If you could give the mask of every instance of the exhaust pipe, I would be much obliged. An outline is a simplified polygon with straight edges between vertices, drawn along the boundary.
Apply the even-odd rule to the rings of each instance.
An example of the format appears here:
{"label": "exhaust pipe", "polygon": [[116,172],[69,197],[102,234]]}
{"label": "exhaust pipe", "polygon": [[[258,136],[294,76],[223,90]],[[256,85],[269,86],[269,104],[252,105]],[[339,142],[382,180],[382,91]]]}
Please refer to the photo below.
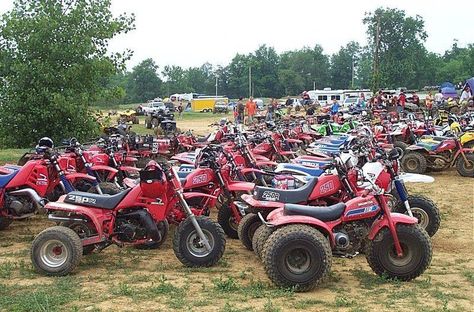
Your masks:
{"label": "exhaust pipe", "polygon": [[45,204],[45,200],[41,197],[40,197],[36,191],[30,188],[24,188],[26,189],[22,189],[14,191],[9,192],[9,194],[16,195],[24,195],[28,196],[32,199],[35,204],[37,208],[43,208]]}

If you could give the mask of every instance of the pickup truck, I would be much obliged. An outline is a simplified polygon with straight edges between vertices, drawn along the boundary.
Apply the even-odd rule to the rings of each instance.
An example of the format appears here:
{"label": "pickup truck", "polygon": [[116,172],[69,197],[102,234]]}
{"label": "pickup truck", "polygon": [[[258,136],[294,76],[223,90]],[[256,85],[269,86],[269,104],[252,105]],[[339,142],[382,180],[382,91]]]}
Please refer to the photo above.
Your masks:
{"label": "pickup truck", "polygon": [[164,103],[162,102],[150,102],[152,103],[148,103],[143,106],[142,107],[142,111],[144,115],[149,115],[153,113],[157,113],[158,111],[162,111],[166,113],[168,113],[168,109]]}

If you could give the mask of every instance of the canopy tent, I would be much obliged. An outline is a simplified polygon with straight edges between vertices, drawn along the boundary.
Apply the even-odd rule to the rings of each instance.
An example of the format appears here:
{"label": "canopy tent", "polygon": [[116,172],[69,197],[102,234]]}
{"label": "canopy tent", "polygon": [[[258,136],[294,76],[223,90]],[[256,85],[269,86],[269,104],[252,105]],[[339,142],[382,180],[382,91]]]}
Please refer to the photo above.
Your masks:
{"label": "canopy tent", "polygon": [[473,92],[474,88],[474,77],[471,78],[467,80],[466,79],[466,83],[465,87],[466,85],[470,86],[471,92]]}
{"label": "canopy tent", "polygon": [[454,84],[453,84],[450,82],[445,82],[440,85],[441,92],[444,98],[454,98],[458,97]]}

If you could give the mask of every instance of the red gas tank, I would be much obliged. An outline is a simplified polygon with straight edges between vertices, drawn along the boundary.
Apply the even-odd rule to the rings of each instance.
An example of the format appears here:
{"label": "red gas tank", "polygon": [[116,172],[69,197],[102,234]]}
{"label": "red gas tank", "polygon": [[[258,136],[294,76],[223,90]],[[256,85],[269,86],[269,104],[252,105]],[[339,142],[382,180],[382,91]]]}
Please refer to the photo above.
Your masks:
{"label": "red gas tank", "polygon": [[449,139],[441,142],[438,146],[435,151],[438,152],[448,151],[452,150],[456,148],[456,143],[454,139]]}
{"label": "red gas tank", "polygon": [[99,154],[90,155],[92,156],[88,159],[86,158],[88,161],[94,165],[108,165],[109,163],[109,157],[107,154],[103,153],[97,153]]}
{"label": "red gas tank", "polygon": [[58,163],[61,169],[66,172],[76,172],[77,167],[76,158],[75,160],[76,155],[75,154],[71,154],[67,153],[69,154],[64,154],[59,156],[58,159]]}
{"label": "red gas tank", "polygon": [[377,201],[374,196],[370,195],[363,197],[357,197],[346,202],[346,208],[343,214],[342,221],[345,222],[369,218],[374,217],[378,214],[381,209]]}
{"label": "red gas tank", "polygon": [[333,195],[340,191],[342,187],[340,180],[338,176],[333,174],[326,174],[319,177],[317,183],[309,197],[308,200],[314,200],[325,197]]}
{"label": "red gas tank", "polygon": [[186,178],[186,180],[183,186],[183,189],[188,189],[204,187],[209,185],[209,183],[214,182],[214,175],[215,177],[213,170],[208,168],[198,168],[189,174]]}
{"label": "red gas tank", "polygon": [[48,169],[45,164],[43,160],[31,160],[26,163],[20,170],[14,178],[7,184],[6,189],[12,189],[22,187],[29,187],[34,189],[41,197],[45,196],[50,182],[48,174]]}

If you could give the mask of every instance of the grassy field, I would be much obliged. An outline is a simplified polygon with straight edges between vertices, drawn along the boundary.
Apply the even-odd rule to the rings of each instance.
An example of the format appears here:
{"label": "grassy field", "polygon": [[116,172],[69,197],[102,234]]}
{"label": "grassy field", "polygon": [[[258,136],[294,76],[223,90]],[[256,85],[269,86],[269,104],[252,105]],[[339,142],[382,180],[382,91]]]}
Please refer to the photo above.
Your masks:
{"label": "grassy field", "polygon": [[[433,239],[433,260],[428,270],[416,280],[406,283],[388,280],[377,276],[372,272],[363,255],[350,259],[334,258],[330,278],[310,293],[295,293],[290,289],[279,289],[274,287],[264,273],[262,265],[253,253],[244,249],[239,241],[228,239],[226,252],[216,267],[201,269],[191,269],[182,266],[173,254],[170,237],[159,250],[141,250],[111,246],[101,253],[85,256],[75,273],[68,277],[50,278],[38,275],[33,269],[29,257],[29,250],[33,237],[52,223],[48,222],[42,214],[26,221],[15,222],[7,230],[0,232],[0,311],[131,311],[135,310],[158,311],[345,311],[471,311],[474,304],[474,257],[472,252],[474,217],[474,180],[460,177],[454,169],[433,175],[436,180],[433,184],[409,185],[410,192],[427,195],[436,202],[442,213],[441,228]],[[204,131],[212,120],[223,117],[193,113],[177,124],[184,130],[188,127],[198,131]],[[22,150],[2,150],[0,154],[0,162],[17,160]]]}

